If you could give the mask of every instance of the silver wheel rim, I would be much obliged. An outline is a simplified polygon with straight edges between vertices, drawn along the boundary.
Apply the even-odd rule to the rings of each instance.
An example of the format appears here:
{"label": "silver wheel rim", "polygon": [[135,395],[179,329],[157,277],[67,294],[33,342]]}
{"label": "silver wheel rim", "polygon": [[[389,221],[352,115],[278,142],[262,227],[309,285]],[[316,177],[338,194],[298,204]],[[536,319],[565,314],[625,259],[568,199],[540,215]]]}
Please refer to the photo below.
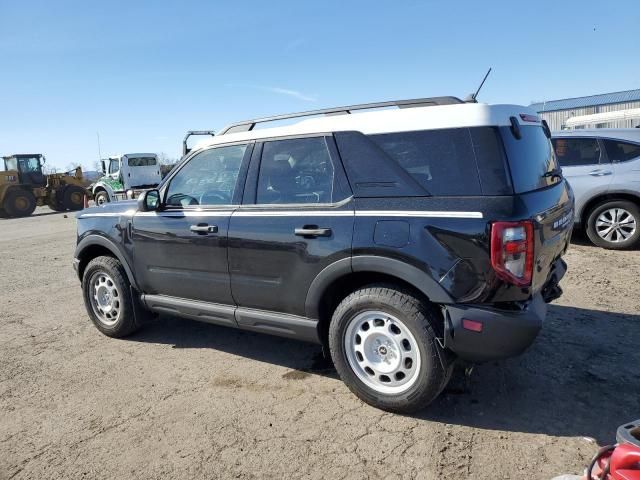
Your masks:
{"label": "silver wheel rim", "polygon": [[121,312],[121,295],[112,278],[107,274],[103,272],[98,272],[91,278],[90,287],[90,299],[94,313],[101,323],[107,326],[112,326],[116,324],[120,318]]}
{"label": "silver wheel rim", "polygon": [[106,199],[104,195],[98,195],[97,198],[97,203],[99,206],[104,204],[106,203]]}
{"label": "silver wheel rim", "polygon": [[352,318],[347,327],[344,338],[344,347],[349,365],[358,378],[365,384],[377,392],[387,394],[397,394],[405,392],[413,386],[417,380],[420,370],[421,360],[417,341],[405,324],[393,315],[380,311],[365,311]]}
{"label": "silver wheel rim", "polygon": [[635,234],[637,226],[637,222],[635,218],[630,212],[623,208],[615,207],[606,210],[600,213],[595,222],[595,228],[598,235],[607,242],[616,243],[624,242],[630,238]]}

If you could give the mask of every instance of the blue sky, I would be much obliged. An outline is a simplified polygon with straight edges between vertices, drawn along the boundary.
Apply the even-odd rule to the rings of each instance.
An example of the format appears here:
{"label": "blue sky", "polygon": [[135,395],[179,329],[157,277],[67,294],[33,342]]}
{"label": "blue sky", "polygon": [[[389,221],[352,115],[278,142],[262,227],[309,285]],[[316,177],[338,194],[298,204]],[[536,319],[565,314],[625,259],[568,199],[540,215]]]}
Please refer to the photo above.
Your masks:
{"label": "blue sky", "polygon": [[493,103],[520,103],[640,88],[639,36],[640,4],[637,0],[604,2],[592,1],[479,2],[355,1],[218,2],[210,1],[60,1],[0,0],[0,153],[41,152],[58,168],[75,161],[91,168],[98,157],[96,132],[100,132],[102,155],[140,151],[162,152],[177,158],[186,129],[218,129],[230,122],[252,117],[345,104],[438,95],[464,96],[475,89],[489,65],[494,69],[479,98]]}

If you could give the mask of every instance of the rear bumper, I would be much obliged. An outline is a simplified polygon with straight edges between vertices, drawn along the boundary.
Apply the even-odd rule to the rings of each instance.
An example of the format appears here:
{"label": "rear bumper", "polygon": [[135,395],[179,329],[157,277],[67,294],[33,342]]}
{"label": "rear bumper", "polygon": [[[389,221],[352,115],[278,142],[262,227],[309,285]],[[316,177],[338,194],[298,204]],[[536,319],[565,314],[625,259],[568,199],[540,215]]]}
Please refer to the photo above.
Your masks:
{"label": "rear bumper", "polygon": [[[532,344],[541,329],[547,310],[547,303],[563,294],[558,285],[566,270],[566,263],[559,258],[553,267],[545,286],[521,309],[510,310],[476,305],[445,305],[445,346],[454,352],[462,359],[473,362],[480,362],[511,357],[520,354]],[[475,331],[462,327],[465,319],[481,323],[482,331]]]}

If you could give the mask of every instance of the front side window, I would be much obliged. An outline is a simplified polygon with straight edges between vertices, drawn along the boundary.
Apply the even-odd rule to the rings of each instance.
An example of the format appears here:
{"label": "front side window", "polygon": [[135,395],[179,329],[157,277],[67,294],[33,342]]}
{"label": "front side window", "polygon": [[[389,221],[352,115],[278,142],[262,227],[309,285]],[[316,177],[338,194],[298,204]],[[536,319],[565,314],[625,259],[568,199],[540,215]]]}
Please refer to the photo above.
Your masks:
{"label": "front side window", "polygon": [[335,171],[324,136],[266,142],[263,147],[257,188],[256,203],[265,204],[333,203],[342,199],[334,196],[334,187]]}
{"label": "front side window", "polygon": [[197,154],[186,163],[170,181],[167,192],[166,199],[167,205],[181,207],[203,205],[231,205],[235,190],[238,176],[247,145],[246,144],[214,148],[203,151]]}
{"label": "front side window", "polygon": [[631,143],[613,140],[604,140],[604,146],[609,160],[615,162],[621,162],[630,160],[640,158],[640,145]]}
{"label": "front side window", "polygon": [[38,172],[40,169],[40,163],[38,157],[27,157],[19,159],[20,167],[21,172]]}
{"label": "front side window", "polygon": [[596,138],[571,138],[559,137],[552,139],[552,141],[558,162],[563,167],[598,164],[601,156],[600,147]]}
{"label": "front side window", "polygon": [[111,159],[110,161],[109,168],[109,172],[110,174],[114,174],[119,172],[119,161],[116,159]]}

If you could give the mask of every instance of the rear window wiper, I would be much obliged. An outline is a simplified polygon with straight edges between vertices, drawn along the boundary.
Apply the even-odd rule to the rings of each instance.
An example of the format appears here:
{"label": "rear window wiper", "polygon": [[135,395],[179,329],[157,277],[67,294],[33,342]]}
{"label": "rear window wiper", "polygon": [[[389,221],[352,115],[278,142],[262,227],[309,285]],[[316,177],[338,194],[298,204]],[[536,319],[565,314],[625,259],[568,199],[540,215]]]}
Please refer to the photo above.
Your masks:
{"label": "rear window wiper", "polygon": [[560,169],[555,168],[555,169],[546,172],[541,176],[544,178],[557,178],[561,179],[563,178],[562,174],[562,170]]}

